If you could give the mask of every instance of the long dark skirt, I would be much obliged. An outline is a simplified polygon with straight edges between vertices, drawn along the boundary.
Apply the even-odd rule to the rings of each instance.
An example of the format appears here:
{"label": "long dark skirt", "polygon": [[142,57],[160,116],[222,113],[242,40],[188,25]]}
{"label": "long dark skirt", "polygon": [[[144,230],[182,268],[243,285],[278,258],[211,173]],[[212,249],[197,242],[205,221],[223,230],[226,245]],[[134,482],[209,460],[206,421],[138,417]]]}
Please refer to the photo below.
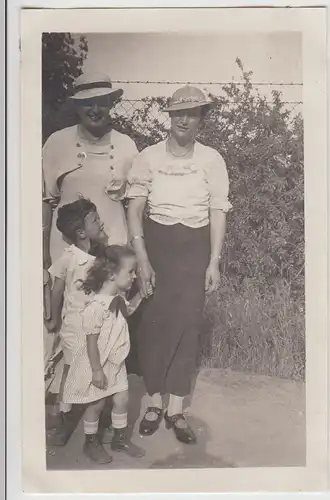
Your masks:
{"label": "long dark skirt", "polygon": [[179,224],[168,226],[162,225],[148,219],[145,225],[145,243],[150,262],[156,274],[156,288],[153,296],[146,301],[141,311],[141,318],[137,331],[137,343],[139,364],[146,388],[149,395],[156,393],[169,393],[179,396],[189,395],[191,382],[196,366],[197,357],[198,339],[202,324],[205,295],[205,274],[210,256],[210,231],[209,226],[195,229]]}

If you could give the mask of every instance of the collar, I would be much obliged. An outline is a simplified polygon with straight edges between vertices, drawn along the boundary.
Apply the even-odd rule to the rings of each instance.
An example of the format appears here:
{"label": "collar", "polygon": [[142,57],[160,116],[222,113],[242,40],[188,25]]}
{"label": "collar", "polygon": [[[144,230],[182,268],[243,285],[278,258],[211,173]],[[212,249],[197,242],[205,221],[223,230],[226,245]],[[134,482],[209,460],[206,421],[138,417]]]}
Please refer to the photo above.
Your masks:
{"label": "collar", "polygon": [[112,300],[117,296],[113,295],[99,294],[95,294],[94,298],[92,299],[104,305],[106,309],[108,309]]}
{"label": "collar", "polygon": [[111,124],[109,124],[109,128],[105,134],[101,137],[98,137],[100,138],[94,136],[80,124],[78,124],[77,129],[78,140],[85,143],[93,145],[105,145],[110,144],[112,136],[112,129]]}
{"label": "collar", "polygon": [[78,263],[78,265],[84,265],[89,261],[94,258],[93,256],[80,249],[75,245],[73,243],[67,250],[71,252],[76,256]]}

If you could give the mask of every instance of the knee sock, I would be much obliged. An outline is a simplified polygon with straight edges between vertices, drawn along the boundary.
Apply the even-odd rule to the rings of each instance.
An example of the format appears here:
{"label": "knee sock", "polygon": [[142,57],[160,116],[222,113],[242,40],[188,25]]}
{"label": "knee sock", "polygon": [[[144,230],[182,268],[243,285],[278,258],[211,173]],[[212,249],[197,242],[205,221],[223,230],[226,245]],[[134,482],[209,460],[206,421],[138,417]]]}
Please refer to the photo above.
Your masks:
{"label": "knee sock", "polygon": [[85,421],[84,419],[84,433],[87,435],[92,435],[97,434],[98,430],[99,422],[99,420],[98,420],[94,422]]}
{"label": "knee sock", "polygon": [[127,427],[127,412],[120,414],[118,414],[113,412],[111,413],[112,425],[113,429],[122,429]]}
{"label": "knee sock", "polygon": [[60,402],[59,406],[60,412],[66,413],[70,412],[72,408],[72,404],[68,403]]}
{"label": "knee sock", "polygon": [[169,404],[167,410],[168,416],[172,416],[183,412],[183,402],[184,398],[176,395],[170,394]]}

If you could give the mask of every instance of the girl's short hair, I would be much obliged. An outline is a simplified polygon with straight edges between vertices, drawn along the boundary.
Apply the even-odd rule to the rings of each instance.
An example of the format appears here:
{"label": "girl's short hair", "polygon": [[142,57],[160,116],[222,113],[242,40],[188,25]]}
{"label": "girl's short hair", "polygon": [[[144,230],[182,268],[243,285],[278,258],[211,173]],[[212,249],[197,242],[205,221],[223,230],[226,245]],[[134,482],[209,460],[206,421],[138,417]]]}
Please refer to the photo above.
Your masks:
{"label": "girl's short hair", "polygon": [[57,228],[63,235],[67,239],[73,243],[76,243],[77,239],[77,231],[84,229],[85,225],[85,219],[88,214],[97,210],[95,204],[88,200],[83,198],[68,204],[64,205],[58,209],[58,214],[56,224]]}
{"label": "girl's short hair", "polygon": [[122,259],[128,257],[134,257],[135,255],[133,249],[127,246],[113,245],[103,247],[102,253],[97,256],[93,264],[88,270],[86,278],[81,285],[81,289],[88,295],[92,293],[98,293],[101,289],[106,281],[117,272],[119,271],[122,263]]}

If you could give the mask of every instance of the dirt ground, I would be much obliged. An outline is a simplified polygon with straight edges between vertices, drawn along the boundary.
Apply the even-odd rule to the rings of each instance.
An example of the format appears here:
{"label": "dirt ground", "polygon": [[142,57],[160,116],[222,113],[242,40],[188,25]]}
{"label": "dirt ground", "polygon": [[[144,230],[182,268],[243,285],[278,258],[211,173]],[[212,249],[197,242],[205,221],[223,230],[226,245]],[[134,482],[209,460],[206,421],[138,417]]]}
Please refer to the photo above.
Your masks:
{"label": "dirt ground", "polygon": [[[192,398],[188,401],[190,421],[197,435],[198,442],[194,445],[183,445],[176,440],[172,430],[166,430],[163,421],[158,432],[150,437],[140,437],[138,431],[138,425],[146,406],[142,381],[136,376],[129,376],[130,396],[129,422],[133,430],[132,440],[146,449],[146,456],[141,459],[133,459],[119,453],[111,453],[114,459],[112,463],[104,466],[95,466],[82,454],[83,430],[81,421],[65,447],[47,447],[47,465],[49,469],[57,470],[78,469],[184,468],[286,466],[305,466],[305,387],[302,383],[270,377],[241,374],[213,369],[201,371],[197,378]],[[110,451],[109,444],[104,446]]]}

